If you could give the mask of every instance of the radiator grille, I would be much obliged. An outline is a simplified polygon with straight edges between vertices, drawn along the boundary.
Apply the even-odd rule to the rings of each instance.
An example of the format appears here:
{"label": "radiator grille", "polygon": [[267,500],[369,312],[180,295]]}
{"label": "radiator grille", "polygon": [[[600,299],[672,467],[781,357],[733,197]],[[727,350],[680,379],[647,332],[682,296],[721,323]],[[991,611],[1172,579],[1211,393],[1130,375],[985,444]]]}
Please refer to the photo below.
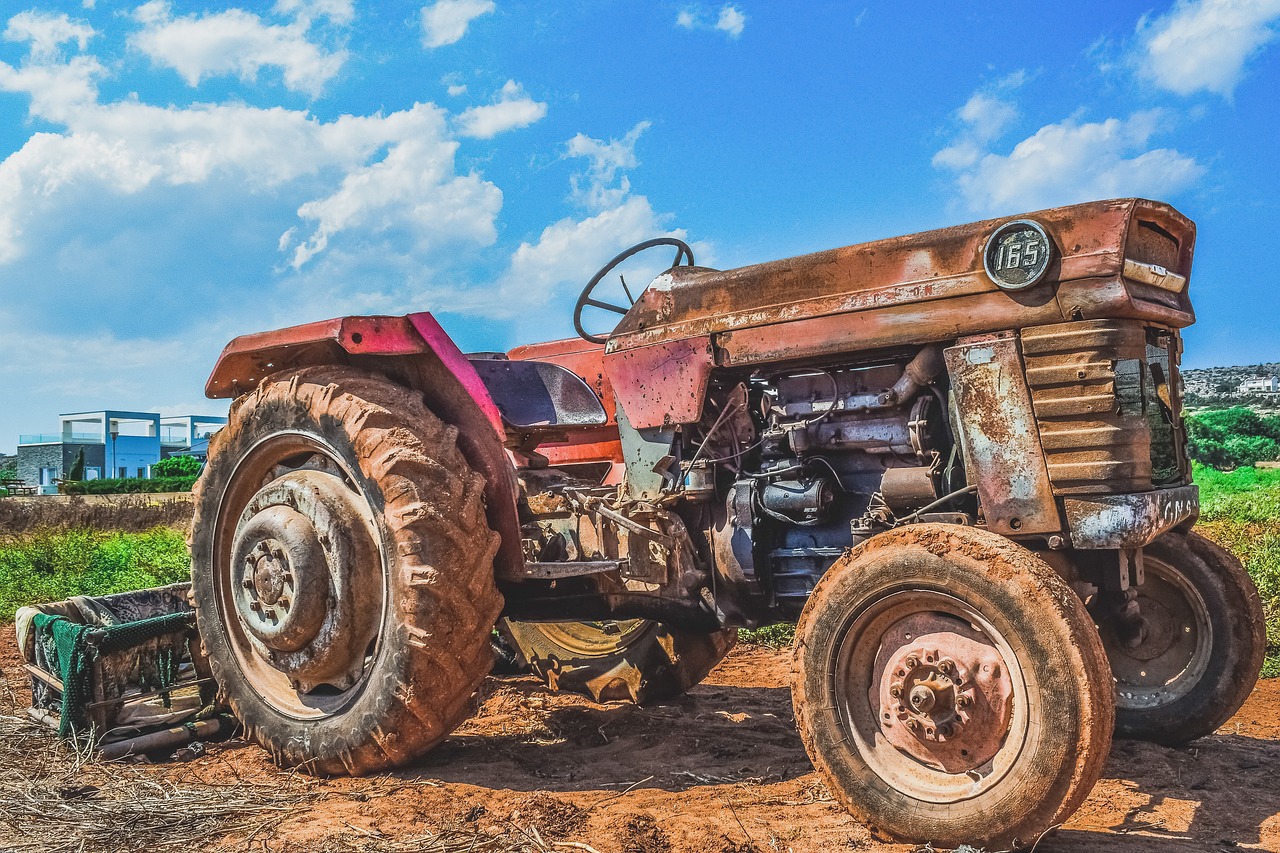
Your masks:
{"label": "radiator grille", "polygon": [[[1140,322],[1116,320],[1078,322],[1023,330],[1021,338],[1027,378],[1051,483],[1056,494],[1121,493],[1146,491],[1152,489],[1152,423],[1161,413],[1154,411],[1154,388],[1148,366],[1148,333]],[[1162,443],[1156,458],[1167,459],[1171,453],[1163,445],[1177,429],[1171,428],[1157,438]]]}

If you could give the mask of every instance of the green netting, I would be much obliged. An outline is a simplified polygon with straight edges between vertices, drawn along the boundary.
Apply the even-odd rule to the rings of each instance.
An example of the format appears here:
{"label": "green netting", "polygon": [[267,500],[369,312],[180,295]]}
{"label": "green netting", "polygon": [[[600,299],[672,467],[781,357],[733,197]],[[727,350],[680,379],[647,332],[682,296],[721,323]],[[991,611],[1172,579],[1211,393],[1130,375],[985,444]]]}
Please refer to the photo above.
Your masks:
{"label": "green netting", "polygon": [[[68,737],[76,731],[89,728],[86,705],[92,689],[93,664],[102,655],[126,649],[151,639],[182,630],[190,626],[194,619],[194,613],[175,613],[104,627],[76,623],[62,616],[36,615],[33,620],[37,638],[44,646],[49,661],[57,667],[63,685],[59,732],[61,737]],[[175,684],[183,650],[169,648],[160,650],[152,667],[142,673],[142,689],[147,690],[163,690]]]}

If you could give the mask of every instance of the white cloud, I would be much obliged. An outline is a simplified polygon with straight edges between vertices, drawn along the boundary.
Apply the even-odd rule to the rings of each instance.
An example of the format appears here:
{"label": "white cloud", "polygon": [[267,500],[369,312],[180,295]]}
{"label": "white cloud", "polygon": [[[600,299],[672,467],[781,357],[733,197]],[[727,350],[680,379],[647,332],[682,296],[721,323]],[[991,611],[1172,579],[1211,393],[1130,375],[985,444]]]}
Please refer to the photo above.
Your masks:
{"label": "white cloud", "polygon": [[623,139],[598,140],[581,133],[574,136],[566,145],[566,156],[586,158],[589,162],[586,170],[571,177],[572,196],[575,202],[589,210],[600,211],[619,204],[630,194],[630,180],[623,170],[634,168],[638,165],[635,148],[639,138],[652,124],[648,121],[641,121],[630,130]]}
{"label": "white cloud", "polygon": [[685,29],[717,30],[725,33],[731,38],[736,39],[740,37],[745,27],[747,16],[740,8],[732,4],[725,4],[717,11],[698,5],[686,6],[677,13],[676,26]]}
{"label": "white cloud", "polygon": [[103,68],[91,57],[77,57],[66,63],[29,61],[18,69],[0,62],[0,89],[31,95],[30,116],[65,127],[64,133],[38,132],[0,164],[0,264],[16,260],[25,253],[24,236],[33,222],[55,217],[60,209],[75,209],[84,197],[128,196],[165,187],[237,185],[247,193],[324,191],[297,200],[296,211],[303,224],[294,226],[282,245],[296,268],[329,247],[337,235],[353,231],[376,235],[396,231],[409,253],[426,253],[446,241],[491,242],[502,193],[475,174],[454,174],[455,141],[449,137],[445,112],[426,103],[386,115],[346,116],[325,123],[301,111],[238,104],[198,104],[187,108],[151,106],[133,98],[100,104],[95,83]]}
{"label": "white cloud", "polygon": [[466,94],[468,87],[464,84],[453,84],[448,86],[446,90],[448,95],[452,97],[457,97]]}
{"label": "white cloud", "polygon": [[275,11],[279,15],[292,16],[308,24],[314,19],[322,17],[337,25],[348,25],[355,18],[353,0],[277,0]]}
{"label": "white cloud", "polygon": [[493,0],[437,0],[437,2],[421,8],[421,23],[423,34],[423,45],[431,49],[455,43],[464,37],[472,21],[480,16],[494,12],[495,6]]}
{"label": "white cloud", "polygon": [[735,39],[741,36],[746,22],[746,15],[735,6],[727,5],[721,9],[715,25],[715,29],[725,32]]}
{"label": "white cloud", "polygon": [[322,11],[341,17],[344,13],[343,3],[308,3],[285,0],[280,8],[296,13],[298,17],[288,25],[267,24],[258,16],[236,8],[212,14],[174,17],[168,2],[153,0],[135,9],[133,17],[144,26],[129,38],[129,45],[146,55],[157,65],[173,69],[191,86],[196,87],[205,78],[233,74],[248,82],[255,81],[259,69],[275,66],[281,70],[285,87],[317,96],[326,83],[339,72],[346,59],[345,49],[328,52],[310,41],[307,36],[312,14]]}
{"label": "white cloud", "polygon": [[325,198],[306,203],[297,211],[300,217],[317,223],[310,239],[295,248],[291,264],[297,269],[327,247],[332,235],[355,229],[375,235],[393,229],[407,230],[420,253],[455,240],[487,246],[497,238],[494,222],[503,202],[500,189],[476,175],[454,176],[453,156],[457,143],[440,143],[444,119],[433,113],[420,138],[407,138],[398,143],[382,161],[348,172],[337,192]]}
{"label": "white cloud", "polygon": [[459,134],[470,137],[488,139],[508,130],[525,127],[543,118],[547,111],[547,103],[534,101],[525,94],[522,87],[513,80],[507,80],[492,104],[470,107],[458,115],[456,122]]}
{"label": "white cloud", "polygon": [[1193,158],[1169,148],[1148,148],[1153,137],[1164,130],[1171,117],[1160,110],[1135,113],[1127,119],[1110,118],[1101,122],[1081,123],[1072,118],[1045,126],[1013,147],[1007,155],[981,150],[971,158],[945,154],[947,148],[935,156],[934,165],[955,172],[958,189],[971,210],[986,214],[1003,214],[1015,210],[1030,210],[1102,198],[1129,196],[1165,197],[1193,185],[1206,171]]}
{"label": "white cloud", "polygon": [[970,166],[980,158],[984,146],[1000,137],[1019,114],[1016,107],[1012,102],[997,96],[980,92],[974,94],[956,114],[963,128],[953,143],[935,154],[932,162],[935,167],[964,168]]}
{"label": "white cloud", "polygon": [[499,283],[502,298],[496,301],[514,316],[547,304],[561,304],[556,298],[583,286],[602,262],[628,246],[657,235],[662,231],[661,218],[653,210],[647,198],[633,195],[618,206],[581,220],[566,218],[546,227],[535,243],[523,242],[513,254],[509,267]]}
{"label": "white cloud", "polygon": [[1277,24],[1280,20],[1280,0],[1178,0],[1171,11],[1153,19],[1143,18],[1138,25],[1137,63],[1142,76],[1159,87],[1182,96],[1206,90],[1229,98],[1243,77],[1246,62],[1277,37]]}
{"label": "white cloud", "polygon": [[75,41],[81,51],[86,49],[89,39],[96,34],[93,28],[86,22],[72,20],[67,14],[55,15],[32,10],[22,12],[10,18],[4,33],[5,40],[13,42],[30,42],[30,55],[33,60],[43,61],[57,56],[62,44]]}

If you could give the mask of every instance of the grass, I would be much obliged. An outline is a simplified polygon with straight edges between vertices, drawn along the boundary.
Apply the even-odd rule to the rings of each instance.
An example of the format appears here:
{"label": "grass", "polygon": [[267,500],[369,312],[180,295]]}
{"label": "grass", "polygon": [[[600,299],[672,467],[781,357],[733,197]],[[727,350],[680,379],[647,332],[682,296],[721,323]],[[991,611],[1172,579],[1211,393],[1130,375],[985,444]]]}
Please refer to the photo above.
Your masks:
{"label": "grass", "polygon": [[1241,468],[1227,472],[1195,465],[1194,477],[1201,490],[1202,515],[1196,529],[1230,550],[1240,558],[1259,590],[1267,620],[1268,654],[1263,671],[1264,677],[1280,677],[1280,469]]}
{"label": "grass", "polygon": [[164,585],[189,579],[190,559],[183,534],[171,528],[161,526],[142,532],[115,532],[81,529],[45,529],[18,535],[0,536],[0,621],[11,621],[17,608],[31,604],[65,599],[75,595],[102,595]]}

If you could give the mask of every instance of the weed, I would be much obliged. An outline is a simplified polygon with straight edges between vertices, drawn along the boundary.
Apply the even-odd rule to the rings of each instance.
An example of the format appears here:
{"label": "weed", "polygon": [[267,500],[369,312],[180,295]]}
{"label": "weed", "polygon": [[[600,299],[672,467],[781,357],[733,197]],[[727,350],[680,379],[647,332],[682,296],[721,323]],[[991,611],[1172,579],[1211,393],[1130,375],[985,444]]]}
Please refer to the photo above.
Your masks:
{"label": "weed", "polygon": [[34,603],[61,600],[76,595],[102,595],[169,584],[189,578],[190,560],[183,534],[168,527],[157,527],[141,533],[109,532],[83,529],[43,530],[0,539],[0,620],[11,620],[17,608]]}

